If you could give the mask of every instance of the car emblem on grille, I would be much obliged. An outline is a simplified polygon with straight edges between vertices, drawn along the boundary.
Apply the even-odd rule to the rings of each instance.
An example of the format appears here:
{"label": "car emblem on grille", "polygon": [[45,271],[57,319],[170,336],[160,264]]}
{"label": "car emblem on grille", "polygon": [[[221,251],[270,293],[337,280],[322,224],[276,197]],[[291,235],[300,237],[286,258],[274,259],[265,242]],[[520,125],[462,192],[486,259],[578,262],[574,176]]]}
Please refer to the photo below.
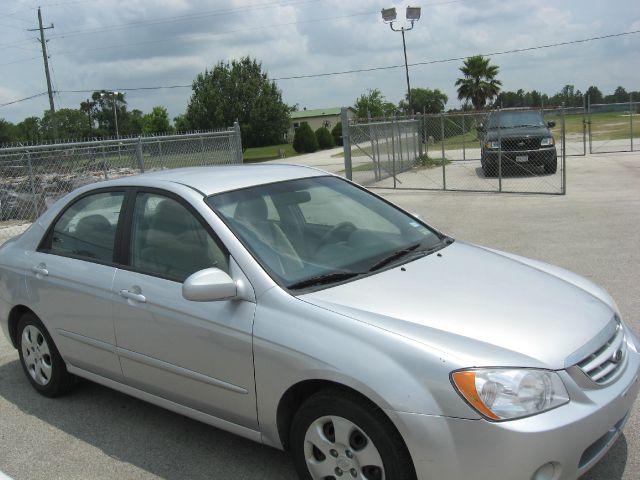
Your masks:
{"label": "car emblem on grille", "polygon": [[524,146],[525,144],[525,142],[518,142],[518,146]]}
{"label": "car emblem on grille", "polygon": [[623,353],[622,349],[617,349],[610,358],[610,361],[613,363],[618,363],[622,360],[623,354]]}

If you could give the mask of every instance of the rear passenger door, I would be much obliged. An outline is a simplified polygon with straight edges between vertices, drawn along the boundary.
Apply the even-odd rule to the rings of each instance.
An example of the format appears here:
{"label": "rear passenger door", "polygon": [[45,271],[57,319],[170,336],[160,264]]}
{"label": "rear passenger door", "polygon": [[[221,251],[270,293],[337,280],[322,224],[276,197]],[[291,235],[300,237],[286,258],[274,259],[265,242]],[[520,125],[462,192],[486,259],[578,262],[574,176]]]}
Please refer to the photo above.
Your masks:
{"label": "rear passenger door", "polygon": [[182,297],[182,283],[189,275],[205,268],[218,267],[236,279],[243,275],[215,234],[189,204],[178,197],[163,191],[140,190],[135,196],[130,217],[130,231],[123,239],[127,268],[118,270],[114,283],[114,318],[118,349],[126,382],[133,387],[248,428],[257,429],[251,334],[255,304],[244,300],[232,300],[213,302],[192,302]]}
{"label": "rear passenger door", "polygon": [[30,261],[26,276],[32,307],[46,326],[65,361],[78,368],[122,382],[122,373],[116,352],[112,308],[112,284],[115,274],[115,247],[118,229],[118,222],[123,208],[125,189],[101,189],[84,195],[75,200],[55,219],[37,251],[26,253]]}

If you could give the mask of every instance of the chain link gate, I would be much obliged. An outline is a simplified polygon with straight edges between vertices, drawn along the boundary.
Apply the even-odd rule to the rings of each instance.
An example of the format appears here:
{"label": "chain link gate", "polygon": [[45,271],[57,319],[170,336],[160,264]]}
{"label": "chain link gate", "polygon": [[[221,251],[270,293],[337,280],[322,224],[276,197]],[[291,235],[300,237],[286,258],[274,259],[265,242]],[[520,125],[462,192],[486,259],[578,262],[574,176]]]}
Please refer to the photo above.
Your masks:
{"label": "chain link gate", "polygon": [[[382,188],[519,193],[565,194],[566,190],[566,170],[565,165],[566,149],[565,126],[566,116],[564,108],[545,110],[501,110],[479,113],[456,112],[377,121],[348,119],[344,108],[342,120],[346,177],[371,188]],[[514,124],[523,115],[536,124],[526,127]],[[581,155],[580,146],[587,147],[584,138],[574,148],[577,155]]]}
{"label": "chain link gate", "polygon": [[240,129],[237,122],[234,127],[221,131],[174,135],[127,138],[118,139],[5,148],[0,148],[0,243],[21,233],[58,198],[85,184],[151,171],[183,167],[243,163]]}

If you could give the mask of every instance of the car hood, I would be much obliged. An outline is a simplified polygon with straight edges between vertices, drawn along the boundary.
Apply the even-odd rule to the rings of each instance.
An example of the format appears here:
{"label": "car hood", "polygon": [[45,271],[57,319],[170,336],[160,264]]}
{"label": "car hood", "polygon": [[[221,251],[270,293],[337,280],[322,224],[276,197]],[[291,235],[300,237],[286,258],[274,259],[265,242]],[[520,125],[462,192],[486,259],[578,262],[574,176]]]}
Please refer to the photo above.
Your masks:
{"label": "car hood", "polygon": [[[499,133],[501,138],[511,138],[534,137],[545,137],[552,136],[548,128],[540,126],[536,127],[531,127],[503,128],[501,128]],[[488,129],[486,136],[486,140],[496,140],[498,137],[498,129]]]}
{"label": "car hood", "polygon": [[557,369],[565,368],[566,359],[602,331],[612,319],[615,312],[613,302],[606,292],[588,280],[554,266],[457,241],[439,252],[355,281],[300,296],[301,300],[414,340],[446,353],[466,366],[495,365],[529,366]]}

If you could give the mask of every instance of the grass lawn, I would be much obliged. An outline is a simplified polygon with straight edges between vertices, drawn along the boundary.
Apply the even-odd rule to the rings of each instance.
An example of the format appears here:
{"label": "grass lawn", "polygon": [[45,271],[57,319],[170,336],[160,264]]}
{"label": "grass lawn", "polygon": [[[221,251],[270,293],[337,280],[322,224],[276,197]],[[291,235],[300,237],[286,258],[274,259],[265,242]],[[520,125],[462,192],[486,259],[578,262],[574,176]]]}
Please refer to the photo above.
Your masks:
{"label": "grass lawn", "polygon": [[286,143],[278,145],[263,147],[247,148],[244,153],[244,163],[253,163],[276,159],[280,158],[279,153],[281,149],[284,153],[285,158],[292,157],[299,155],[293,148],[291,144]]}

